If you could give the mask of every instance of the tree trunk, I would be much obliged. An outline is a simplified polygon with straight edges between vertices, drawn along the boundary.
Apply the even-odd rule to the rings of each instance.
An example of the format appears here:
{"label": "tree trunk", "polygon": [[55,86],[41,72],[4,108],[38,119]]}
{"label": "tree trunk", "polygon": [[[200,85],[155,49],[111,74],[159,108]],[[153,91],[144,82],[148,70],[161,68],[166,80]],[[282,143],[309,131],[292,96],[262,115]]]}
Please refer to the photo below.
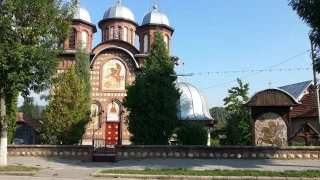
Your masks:
{"label": "tree trunk", "polygon": [[1,126],[0,133],[1,131],[0,144],[0,166],[6,166],[7,164],[7,135],[6,124],[4,118],[6,114],[5,100],[4,95],[2,90],[1,89],[0,95],[1,107],[0,118]]}

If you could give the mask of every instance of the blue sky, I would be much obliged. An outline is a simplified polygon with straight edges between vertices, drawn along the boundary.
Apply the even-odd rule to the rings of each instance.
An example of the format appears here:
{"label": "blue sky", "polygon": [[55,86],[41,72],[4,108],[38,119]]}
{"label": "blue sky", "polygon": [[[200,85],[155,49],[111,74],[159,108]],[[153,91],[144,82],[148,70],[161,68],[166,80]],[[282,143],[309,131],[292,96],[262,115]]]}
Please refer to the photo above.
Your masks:
{"label": "blue sky", "polygon": [[[211,72],[220,71],[235,71],[264,69],[279,63],[310,49],[310,43],[308,37],[309,28],[298,17],[288,4],[288,0],[269,0],[265,1],[251,0],[207,0],[197,1],[175,0],[160,0],[160,10],[168,16],[170,22],[170,26],[175,29],[171,43],[171,55],[175,55],[180,57],[181,61],[185,62],[185,67],[180,66],[176,68],[177,73]],[[250,91],[250,95],[260,90],[270,87],[269,83],[271,80],[271,88],[313,79],[311,65],[310,53],[308,52],[294,59],[273,68],[273,69],[306,68],[310,70],[272,71],[266,71],[244,79],[243,82],[249,83]],[[229,83],[215,88],[203,89],[234,80],[239,77],[243,77],[252,74],[252,72],[247,72],[243,73],[202,74],[179,79],[191,83],[203,92],[207,100],[208,106],[210,107],[223,105],[223,98],[228,95],[228,89],[238,84],[235,82]],[[101,20],[105,11],[117,1],[113,0],[81,0],[81,6],[85,8],[89,11],[93,23],[96,24]],[[123,4],[130,8],[135,15],[136,21],[141,24],[143,16],[152,9],[152,4],[150,0],[123,0]],[[93,46],[97,45],[101,40],[101,33],[99,28],[98,31],[94,36]]]}

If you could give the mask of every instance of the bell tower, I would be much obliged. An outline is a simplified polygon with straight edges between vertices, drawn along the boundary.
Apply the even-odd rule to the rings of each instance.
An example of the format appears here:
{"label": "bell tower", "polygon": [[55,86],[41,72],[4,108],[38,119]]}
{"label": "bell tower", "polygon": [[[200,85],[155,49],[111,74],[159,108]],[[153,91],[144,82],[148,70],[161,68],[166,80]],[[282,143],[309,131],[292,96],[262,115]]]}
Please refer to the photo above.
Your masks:
{"label": "bell tower", "polygon": [[140,53],[143,54],[147,54],[147,53],[150,48],[154,38],[154,34],[158,28],[161,31],[165,42],[166,43],[168,52],[170,53],[170,43],[174,30],[169,24],[169,20],[167,16],[163,13],[158,10],[158,7],[155,3],[152,11],[146,14],[143,18],[142,24],[138,27],[137,32],[138,37],[139,35],[140,49]]}

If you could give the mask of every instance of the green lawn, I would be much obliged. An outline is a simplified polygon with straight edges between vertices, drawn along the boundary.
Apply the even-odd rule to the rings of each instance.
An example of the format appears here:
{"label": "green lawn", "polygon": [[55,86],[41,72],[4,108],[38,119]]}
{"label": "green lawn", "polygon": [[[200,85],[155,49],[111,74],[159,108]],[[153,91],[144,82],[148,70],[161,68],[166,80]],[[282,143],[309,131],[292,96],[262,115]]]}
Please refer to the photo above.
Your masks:
{"label": "green lawn", "polygon": [[0,172],[7,172],[22,171],[35,171],[39,170],[39,168],[33,167],[20,166],[16,165],[7,165],[9,166],[1,167],[0,168]]}
{"label": "green lawn", "polygon": [[112,174],[133,174],[154,175],[179,175],[200,176],[261,176],[282,177],[320,177],[320,171],[318,170],[293,171],[270,171],[248,170],[207,170],[199,171],[201,170],[179,169],[156,169],[134,170],[130,170],[127,169],[123,170],[105,170],[101,171],[101,173]]}

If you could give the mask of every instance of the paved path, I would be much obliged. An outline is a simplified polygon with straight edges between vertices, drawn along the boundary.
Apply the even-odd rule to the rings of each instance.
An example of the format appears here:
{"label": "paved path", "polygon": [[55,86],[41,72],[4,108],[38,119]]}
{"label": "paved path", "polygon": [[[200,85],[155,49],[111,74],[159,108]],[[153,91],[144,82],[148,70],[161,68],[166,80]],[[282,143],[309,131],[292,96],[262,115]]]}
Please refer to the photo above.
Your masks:
{"label": "paved path", "polygon": [[[85,163],[74,160],[65,160],[53,158],[44,158],[38,157],[34,158],[30,157],[8,157],[8,164],[19,164],[27,166],[32,166],[39,167],[44,169],[38,172],[35,176],[44,179],[47,177],[50,179],[55,178],[66,178],[87,179],[91,179],[89,175],[102,169],[134,169],[157,168],[188,168],[197,170],[228,169],[245,169],[268,170],[274,171],[293,170],[298,170],[315,169],[320,170],[320,160],[256,160],[234,159],[158,159],[136,160],[122,161],[115,163]],[[4,179],[1,176],[0,179]]]}

